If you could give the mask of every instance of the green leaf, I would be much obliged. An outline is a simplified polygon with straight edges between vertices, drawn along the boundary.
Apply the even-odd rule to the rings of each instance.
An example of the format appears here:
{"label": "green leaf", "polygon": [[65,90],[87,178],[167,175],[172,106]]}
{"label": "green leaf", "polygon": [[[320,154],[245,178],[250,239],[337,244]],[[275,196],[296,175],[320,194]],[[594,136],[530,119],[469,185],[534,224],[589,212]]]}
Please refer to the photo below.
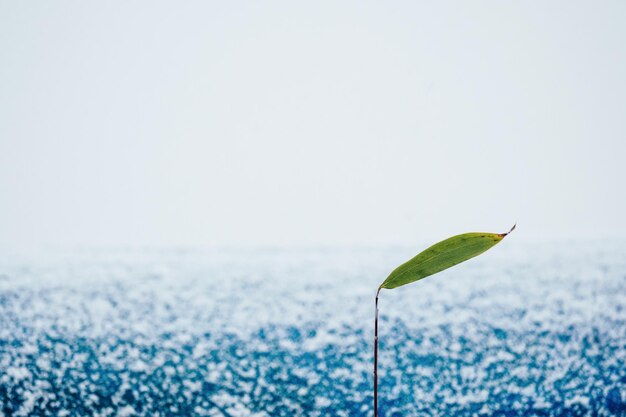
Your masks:
{"label": "green leaf", "polygon": [[494,246],[515,229],[515,225],[506,233],[495,234],[491,233],[467,233],[454,236],[435,244],[417,255],[405,263],[396,268],[381,285],[380,288],[391,289],[419,280],[444,270],[474,257],[484,252]]}

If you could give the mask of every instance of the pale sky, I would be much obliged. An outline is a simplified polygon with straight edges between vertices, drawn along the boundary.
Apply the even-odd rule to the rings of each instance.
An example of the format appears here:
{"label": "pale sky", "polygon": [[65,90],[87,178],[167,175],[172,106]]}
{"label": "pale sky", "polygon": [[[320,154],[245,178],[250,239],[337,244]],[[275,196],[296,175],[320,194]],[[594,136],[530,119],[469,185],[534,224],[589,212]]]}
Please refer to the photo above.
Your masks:
{"label": "pale sky", "polygon": [[626,1],[477,2],[351,1],[306,2],[0,1],[0,244],[123,245],[228,245],[409,244],[470,231],[505,231],[517,220],[519,239],[541,239],[626,237]]}

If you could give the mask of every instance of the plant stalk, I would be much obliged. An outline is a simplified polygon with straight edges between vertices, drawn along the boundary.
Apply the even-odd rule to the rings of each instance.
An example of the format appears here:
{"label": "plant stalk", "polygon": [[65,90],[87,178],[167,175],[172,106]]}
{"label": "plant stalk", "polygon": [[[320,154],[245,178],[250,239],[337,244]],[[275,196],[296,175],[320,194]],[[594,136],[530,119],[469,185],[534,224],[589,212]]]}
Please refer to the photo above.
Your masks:
{"label": "plant stalk", "polygon": [[378,364],[378,300],[381,287],[379,287],[376,293],[375,304],[375,312],[374,335],[374,417],[378,417],[378,376],[377,372]]}

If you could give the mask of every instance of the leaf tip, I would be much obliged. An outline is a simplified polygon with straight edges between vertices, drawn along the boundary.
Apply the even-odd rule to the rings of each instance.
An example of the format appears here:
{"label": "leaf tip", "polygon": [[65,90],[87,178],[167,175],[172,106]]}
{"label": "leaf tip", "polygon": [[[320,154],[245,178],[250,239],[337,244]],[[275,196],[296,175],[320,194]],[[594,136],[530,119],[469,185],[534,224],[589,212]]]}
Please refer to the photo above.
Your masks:
{"label": "leaf tip", "polygon": [[505,237],[513,231],[515,230],[516,226],[516,221],[515,223],[508,232],[500,234],[500,235],[503,239]]}

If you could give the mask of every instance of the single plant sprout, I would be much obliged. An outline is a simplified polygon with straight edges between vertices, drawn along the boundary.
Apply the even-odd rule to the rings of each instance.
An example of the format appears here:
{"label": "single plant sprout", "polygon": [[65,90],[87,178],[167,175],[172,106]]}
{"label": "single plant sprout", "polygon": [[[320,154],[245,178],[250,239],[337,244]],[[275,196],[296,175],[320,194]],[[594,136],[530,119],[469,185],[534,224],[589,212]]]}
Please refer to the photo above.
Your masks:
{"label": "single plant sprout", "polygon": [[378,310],[378,300],[381,289],[393,289],[419,280],[442,271],[481,254],[495,245],[515,229],[515,224],[508,232],[499,234],[474,232],[457,235],[444,240],[428,248],[394,270],[379,287],[376,293],[375,304],[374,359],[374,416],[378,417]]}

